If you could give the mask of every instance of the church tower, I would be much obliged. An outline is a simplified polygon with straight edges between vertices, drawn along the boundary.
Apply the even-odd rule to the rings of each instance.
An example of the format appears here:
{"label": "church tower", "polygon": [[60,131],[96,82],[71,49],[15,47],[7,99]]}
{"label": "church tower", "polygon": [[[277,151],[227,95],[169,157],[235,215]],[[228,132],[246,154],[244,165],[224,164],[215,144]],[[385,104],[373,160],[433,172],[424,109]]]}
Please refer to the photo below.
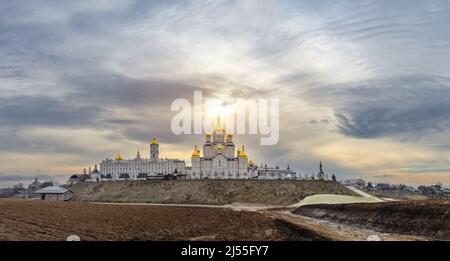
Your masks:
{"label": "church tower", "polygon": [[153,161],[157,161],[159,158],[159,145],[157,140],[154,136],[150,144],[150,159]]}
{"label": "church tower", "polygon": [[241,178],[247,178],[248,170],[248,157],[245,151],[245,146],[242,146],[241,151],[239,148],[238,151],[238,177]]}
{"label": "church tower", "polygon": [[197,145],[195,145],[194,150],[191,157],[192,173],[193,177],[196,178],[201,178],[201,166],[200,151]]}
{"label": "church tower", "polygon": [[324,180],[325,178],[325,174],[323,170],[322,162],[320,160],[319,173],[317,174],[317,178],[320,180]]}
{"label": "church tower", "polygon": [[222,124],[220,117],[219,115],[217,118],[217,120],[216,125],[215,125],[213,133],[213,141],[214,145],[217,145],[217,143],[221,143],[223,144],[225,139],[224,134],[225,136],[225,129]]}
{"label": "church tower", "polygon": [[224,156],[229,159],[233,159],[234,157],[234,152],[235,148],[232,138],[233,140],[233,136],[232,134],[228,134],[226,140]]}
{"label": "church tower", "polygon": [[213,156],[212,146],[211,139],[211,134],[207,133],[205,137],[206,137],[206,140],[204,145],[203,146],[203,154],[204,158],[212,158]]}

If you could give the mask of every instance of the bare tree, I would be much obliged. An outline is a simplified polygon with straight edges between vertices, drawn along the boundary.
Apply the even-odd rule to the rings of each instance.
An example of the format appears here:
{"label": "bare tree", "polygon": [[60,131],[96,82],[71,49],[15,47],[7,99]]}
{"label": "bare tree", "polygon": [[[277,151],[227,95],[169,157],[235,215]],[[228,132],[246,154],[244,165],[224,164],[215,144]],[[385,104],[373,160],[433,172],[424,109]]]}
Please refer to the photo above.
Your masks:
{"label": "bare tree", "polygon": [[24,190],[25,189],[23,184],[22,183],[18,183],[18,184],[13,185],[13,189],[17,191],[18,190]]}

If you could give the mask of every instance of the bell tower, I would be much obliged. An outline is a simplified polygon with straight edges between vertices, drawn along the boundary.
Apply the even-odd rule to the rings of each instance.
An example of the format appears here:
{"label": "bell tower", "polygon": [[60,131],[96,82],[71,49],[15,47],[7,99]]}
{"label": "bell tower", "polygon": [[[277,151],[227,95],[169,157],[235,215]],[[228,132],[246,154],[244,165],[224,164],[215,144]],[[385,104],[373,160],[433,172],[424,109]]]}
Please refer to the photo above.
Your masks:
{"label": "bell tower", "polygon": [[159,145],[157,140],[156,137],[153,137],[150,144],[150,159],[153,161],[157,161],[159,158]]}

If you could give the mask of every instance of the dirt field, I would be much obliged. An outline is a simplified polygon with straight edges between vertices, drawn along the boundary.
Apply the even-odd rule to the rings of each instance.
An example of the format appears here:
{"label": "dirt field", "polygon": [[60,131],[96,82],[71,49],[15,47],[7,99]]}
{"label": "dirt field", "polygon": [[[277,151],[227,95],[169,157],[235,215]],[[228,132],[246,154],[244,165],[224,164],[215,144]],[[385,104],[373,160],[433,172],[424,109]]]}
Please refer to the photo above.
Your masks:
{"label": "dirt field", "polygon": [[216,208],[200,208],[145,206],[111,205],[76,202],[60,202],[0,199],[0,240],[65,240],[69,235],[74,234],[80,236],[82,240],[322,240],[326,239],[282,220],[274,219],[257,212],[241,212]]}
{"label": "dirt field", "polygon": [[303,206],[293,211],[293,213],[300,215],[339,223],[361,228],[370,229],[383,232],[425,236],[438,239],[450,240],[450,200],[443,200],[437,201],[429,200],[427,201],[407,201],[376,203],[371,203],[328,205],[313,205]]}
{"label": "dirt field", "polygon": [[292,180],[178,180],[176,181],[135,181],[113,182],[91,183],[79,183],[70,188],[74,193],[74,200],[81,201],[124,202],[172,203],[173,204],[198,204],[221,205],[238,202],[243,203],[257,203],[273,205],[290,205],[298,202],[308,196],[316,194],[327,194],[356,195],[339,183],[330,181]]}

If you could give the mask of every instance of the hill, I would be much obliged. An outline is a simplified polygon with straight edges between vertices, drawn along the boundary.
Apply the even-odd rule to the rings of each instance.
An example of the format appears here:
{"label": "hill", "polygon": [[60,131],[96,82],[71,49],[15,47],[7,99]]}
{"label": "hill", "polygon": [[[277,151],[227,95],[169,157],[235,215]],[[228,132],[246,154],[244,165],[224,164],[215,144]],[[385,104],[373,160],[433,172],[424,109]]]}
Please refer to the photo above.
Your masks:
{"label": "hill", "polygon": [[337,182],[328,181],[296,180],[176,180],[172,181],[133,181],[113,182],[91,183],[79,183],[72,186],[71,189],[74,193],[74,200],[81,201],[122,202],[172,203],[173,204],[205,204],[218,205],[229,204],[237,202],[242,203],[254,203],[274,205],[290,205],[298,202],[308,196],[316,194],[330,194],[355,195],[355,194]]}

